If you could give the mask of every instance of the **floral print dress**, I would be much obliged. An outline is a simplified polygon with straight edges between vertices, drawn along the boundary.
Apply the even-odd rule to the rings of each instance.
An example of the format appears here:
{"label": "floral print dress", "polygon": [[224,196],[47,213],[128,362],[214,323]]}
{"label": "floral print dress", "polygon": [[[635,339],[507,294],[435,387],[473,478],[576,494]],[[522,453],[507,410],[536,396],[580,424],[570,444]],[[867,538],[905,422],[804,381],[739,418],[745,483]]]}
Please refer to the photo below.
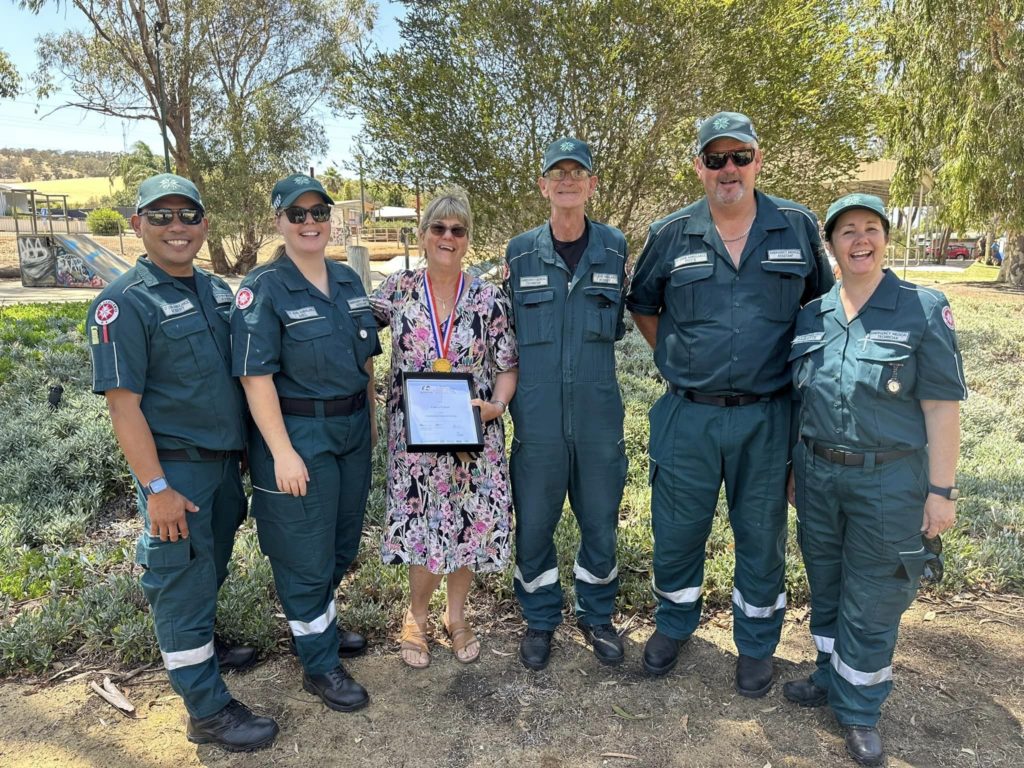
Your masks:
{"label": "floral print dress", "polygon": [[[381,551],[384,563],[425,565],[434,574],[452,573],[463,566],[480,573],[503,570],[507,565],[511,540],[511,498],[502,418],[483,424],[484,450],[463,463],[454,453],[407,453],[401,381],[402,371],[429,372],[437,357],[424,292],[424,269],[394,272],[371,296],[371,305],[380,325],[391,327],[392,353],[387,409],[388,425],[387,516]],[[472,373],[478,397],[486,401],[492,396],[496,375],[518,367],[517,344],[509,323],[512,308],[500,288],[478,278],[468,282],[457,304],[455,324],[447,356],[455,372]]]}

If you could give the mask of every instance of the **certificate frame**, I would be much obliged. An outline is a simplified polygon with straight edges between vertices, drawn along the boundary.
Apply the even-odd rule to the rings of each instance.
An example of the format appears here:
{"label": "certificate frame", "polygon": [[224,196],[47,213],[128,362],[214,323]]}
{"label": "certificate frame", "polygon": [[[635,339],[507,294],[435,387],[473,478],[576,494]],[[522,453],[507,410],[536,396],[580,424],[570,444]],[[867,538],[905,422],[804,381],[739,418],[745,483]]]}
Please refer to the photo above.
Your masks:
{"label": "certificate frame", "polygon": [[[473,406],[465,407],[476,395],[473,377],[470,373],[429,371],[423,372],[402,371],[403,410],[405,426],[406,450],[411,453],[438,452],[474,452],[483,450],[483,429],[479,407]],[[437,419],[431,416],[441,402],[446,399],[446,395],[455,397],[453,403],[449,397],[448,407]],[[439,435],[445,424],[452,425],[454,436],[450,439],[444,439]]]}

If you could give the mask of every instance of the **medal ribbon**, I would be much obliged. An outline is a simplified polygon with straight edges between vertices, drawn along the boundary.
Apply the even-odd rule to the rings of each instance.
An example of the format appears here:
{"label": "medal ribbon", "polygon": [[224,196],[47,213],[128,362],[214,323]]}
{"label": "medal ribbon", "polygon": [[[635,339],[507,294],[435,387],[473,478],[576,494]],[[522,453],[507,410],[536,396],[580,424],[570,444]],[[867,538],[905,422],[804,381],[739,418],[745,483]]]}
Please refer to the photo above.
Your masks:
{"label": "medal ribbon", "polygon": [[442,335],[440,327],[440,318],[435,303],[434,295],[429,274],[424,269],[424,286],[427,299],[426,303],[438,359],[447,359],[448,352],[455,322],[456,307],[464,288],[464,274],[460,273],[451,312],[448,318],[446,331]]}

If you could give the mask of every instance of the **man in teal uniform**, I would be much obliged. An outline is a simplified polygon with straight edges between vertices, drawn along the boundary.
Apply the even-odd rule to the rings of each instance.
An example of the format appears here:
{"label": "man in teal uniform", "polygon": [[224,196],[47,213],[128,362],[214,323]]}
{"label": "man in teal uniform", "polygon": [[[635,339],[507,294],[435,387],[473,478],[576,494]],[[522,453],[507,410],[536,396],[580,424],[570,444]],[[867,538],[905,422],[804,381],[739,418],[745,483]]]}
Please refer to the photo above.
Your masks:
{"label": "man in teal uniform", "polygon": [[799,312],[791,354],[793,381],[799,396],[799,444],[794,448],[795,501],[799,522],[799,538],[811,591],[811,632],[817,651],[816,669],[809,679],[785,683],[784,697],[805,707],[829,704],[846,733],[847,751],[862,765],[879,765],[885,757],[877,727],[881,706],[893,687],[892,660],[901,616],[913,601],[926,565],[935,555],[937,535],[953,523],[958,490],[954,487],[959,444],[959,402],[968,396],[950,307],[942,293],[901,280],[883,266],[890,224],[881,198],[855,193],[838,199],[828,210],[824,230],[843,272],[843,283]]}
{"label": "man in teal uniform", "polygon": [[648,673],[662,675],[674,668],[680,647],[699,626],[706,543],[723,479],[735,541],[736,564],[733,594],[734,637],[739,653],[735,685],[742,696],[762,697],[772,685],[772,656],[778,642],[786,603],[784,582],[786,515],[785,489],[791,416],[787,354],[799,305],[825,292],[834,282],[822,252],[816,218],[803,206],[755,191],[754,183],[763,161],[752,122],[742,114],[722,111],[700,124],[694,168],[707,193],[701,200],[653,224],[635,269],[627,304],[669,388],[650,411],[650,461],[657,629],[645,647],[643,665]]}
{"label": "man in teal uniform", "polygon": [[543,158],[539,188],[551,205],[550,221],[513,239],[506,250],[506,288],[512,300],[515,329],[520,350],[519,385],[509,409],[515,426],[510,468],[516,523],[515,591],[528,626],[520,645],[520,659],[530,669],[541,670],[548,664],[552,633],[561,621],[562,596],[553,537],[567,493],[582,537],[574,567],[577,621],[600,663],[617,664],[624,658],[622,642],[611,621],[618,584],[616,560],[616,527],[627,467],[623,433],[623,408],[615,372],[614,342],[623,337],[626,243],[620,230],[588,219],[584,207],[598,185],[588,144],[575,138],[562,138],[549,146]]}
{"label": "man in teal uniform", "polygon": [[105,394],[115,433],[136,481],[138,502],[145,529],[138,542],[136,559],[143,567],[142,585],[151,606],[161,654],[174,690],[183,697],[189,716],[186,738],[195,743],[212,743],[232,751],[247,751],[271,744],[279,729],[273,719],[256,716],[229,695],[218,668],[251,664],[253,649],[218,650],[214,635],[217,593],[225,578],[237,528],[245,518],[246,502],[238,469],[245,436],[242,392],[230,372],[229,314],[233,293],[222,280],[192,266],[208,229],[199,192],[189,179],[162,173],[141,183],[132,225],[147,251],[134,267],[109,285],[91,305],[86,325],[94,369],[93,391]]}
{"label": "man in teal uniform", "polygon": [[[270,262],[252,271],[240,285],[231,319],[234,374],[243,378],[255,422],[251,432],[249,459],[253,488],[252,516],[256,519],[261,549],[271,561],[278,593],[304,670],[303,686],[336,711],[353,711],[368,704],[368,694],[339,664],[339,655],[351,655],[353,637],[365,646],[359,634],[338,631],[335,591],[357,554],[371,474],[372,357],[381,352],[375,320],[359,276],[349,267],[324,258],[322,250],[306,253],[283,251]],[[292,221],[294,203],[304,197],[334,203],[317,180],[298,173],[279,181],[271,192],[280,227],[305,227],[321,236],[329,232],[329,221],[313,219],[313,211],[298,206],[298,220]],[[304,487],[288,493],[279,486],[271,441],[258,426],[261,414],[275,408],[285,439],[304,464],[308,477]],[[250,384],[269,379],[273,403],[258,402]],[[322,269],[326,288],[316,288],[301,269]]]}

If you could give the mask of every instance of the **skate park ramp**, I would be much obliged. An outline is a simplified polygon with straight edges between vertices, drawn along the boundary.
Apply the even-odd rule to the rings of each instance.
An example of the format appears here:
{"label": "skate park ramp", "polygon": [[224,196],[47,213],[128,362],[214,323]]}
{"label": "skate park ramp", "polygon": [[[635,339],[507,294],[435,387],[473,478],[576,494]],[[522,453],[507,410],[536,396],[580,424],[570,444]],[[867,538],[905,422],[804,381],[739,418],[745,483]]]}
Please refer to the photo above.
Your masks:
{"label": "skate park ramp", "polygon": [[18,239],[19,256],[22,284],[27,287],[78,287],[99,288],[103,287],[131,268],[131,264],[120,256],[100,245],[86,235],[66,233],[54,233],[42,235],[21,235]]}

